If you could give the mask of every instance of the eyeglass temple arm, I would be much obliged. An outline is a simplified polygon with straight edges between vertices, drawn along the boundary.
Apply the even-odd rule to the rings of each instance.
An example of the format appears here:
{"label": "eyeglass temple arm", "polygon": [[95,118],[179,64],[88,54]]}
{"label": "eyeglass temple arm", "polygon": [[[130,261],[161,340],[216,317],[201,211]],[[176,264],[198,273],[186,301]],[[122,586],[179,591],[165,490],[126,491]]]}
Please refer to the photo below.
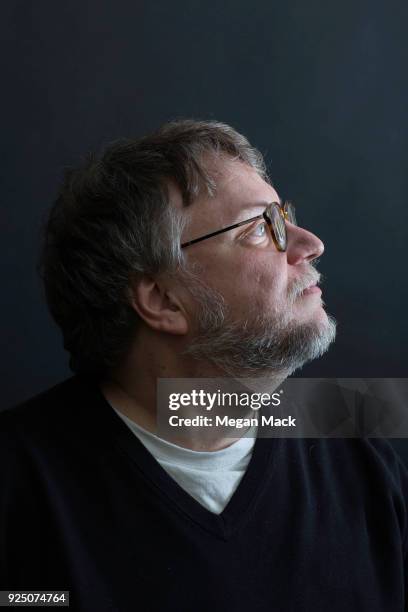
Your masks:
{"label": "eyeglass temple arm", "polygon": [[181,244],[181,249],[191,245],[206,239],[222,233],[227,231],[244,225],[263,217],[263,214],[261,214],[246,220],[238,223],[216,231],[206,235]]}

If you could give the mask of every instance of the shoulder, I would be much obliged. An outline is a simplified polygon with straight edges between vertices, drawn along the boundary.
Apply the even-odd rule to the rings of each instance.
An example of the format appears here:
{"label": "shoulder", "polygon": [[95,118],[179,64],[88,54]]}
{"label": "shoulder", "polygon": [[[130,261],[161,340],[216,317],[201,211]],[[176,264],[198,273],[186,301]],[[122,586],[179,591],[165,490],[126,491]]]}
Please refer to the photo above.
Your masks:
{"label": "shoulder", "polygon": [[56,424],[61,421],[61,416],[65,421],[80,414],[84,414],[83,407],[87,405],[91,406],[101,403],[101,394],[96,383],[79,376],[73,376],[43,391],[32,397],[13,406],[0,411],[0,432],[5,427],[12,427],[16,425],[20,427],[28,427],[34,423],[49,424]]}
{"label": "shoulder", "polygon": [[376,463],[378,463],[389,477],[389,478],[397,484],[400,484],[402,475],[404,477],[408,475],[408,470],[399,455],[391,444],[387,438],[365,438],[363,441],[367,451]]}
{"label": "shoulder", "polygon": [[67,408],[67,404],[75,386],[74,376],[28,399],[0,412],[0,472],[4,480],[7,471],[11,472],[12,467],[22,463],[24,457],[29,453],[29,449],[35,447],[42,439],[46,440],[56,436],[63,420],[62,416]]}
{"label": "shoulder", "polygon": [[41,453],[58,452],[60,454],[83,440],[85,445],[89,440],[89,431],[100,409],[101,403],[103,408],[103,399],[96,386],[75,375],[34,396],[18,404],[0,412],[0,469],[2,473],[14,458],[22,459],[37,456]]}
{"label": "shoulder", "polygon": [[408,554],[408,469],[398,454],[388,440],[383,438],[368,438],[363,440],[368,458],[368,471],[373,472],[370,474],[373,490],[378,492],[373,502],[383,506],[387,505],[391,510],[396,523],[398,524],[401,536],[404,559],[406,559]]}
{"label": "shoulder", "polygon": [[325,438],[304,440],[303,446],[303,455],[308,457],[309,462],[329,474],[333,475],[339,472],[356,480],[363,479],[366,484],[374,483],[377,488],[381,483],[390,487],[400,488],[408,474],[407,469],[387,438],[376,438],[360,437],[358,438]]}
{"label": "shoulder", "polygon": [[408,547],[408,469],[387,438],[375,438],[361,437],[359,438],[323,438],[304,441],[302,452],[304,461],[308,463],[310,471],[325,490],[339,505],[344,504],[350,512],[359,507],[365,508],[366,512],[381,517],[381,521],[393,523],[400,533],[405,553]]}
{"label": "shoulder", "polygon": [[70,481],[78,481],[82,474],[93,474],[104,453],[110,453],[112,431],[109,408],[104,405],[103,397],[95,384],[72,377],[19,404],[0,412],[0,516],[2,508],[7,508],[11,517],[19,506],[24,507],[28,504],[40,505],[45,498],[50,498],[50,492]]}
{"label": "shoulder", "polygon": [[27,432],[31,429],[49,428],[51,426],[57,426],[61,421],[61,416],[66,413],[67,406],[72,410],[73,400],[76,404],[80,397],[80,392],[77,377],[71,377],[32,397],[11,407],[5,409],[0,412],[0,436],[3,437],[20,433]]}

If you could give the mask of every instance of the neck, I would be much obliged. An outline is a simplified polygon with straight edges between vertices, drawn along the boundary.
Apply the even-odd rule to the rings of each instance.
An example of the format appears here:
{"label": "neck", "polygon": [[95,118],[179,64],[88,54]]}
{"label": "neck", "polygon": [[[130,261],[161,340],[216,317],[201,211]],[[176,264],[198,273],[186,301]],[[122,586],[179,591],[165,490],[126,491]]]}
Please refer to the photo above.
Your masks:
{"label": "neck", "polygon": [[[185,359],[182,355],[184,348],[176,338],[161,338],[154,337],[144,338],[142,333],[122,362],[100,385],[103,395],[112,406],[137,424],[151,433],[157,434],[157,421],[156,398],[157,379],[162,378],[210,378],[225,378],[225,374],[210,363],[203,363],[190,359]],[[170,441],[191,450],[206,451],[216,451],[231,445],[238,439],[225,436],[225,428],[210,428],[210,435],[204,435],[203,428],[190,427],[178,438],[172,437]],[[273,391],[285,379],[286,375],[275,376],[269,372],[268,377],[269,392]],[[254,384],[252,391],[259,391]],[[181,415],[180,409],[177,414]]]}

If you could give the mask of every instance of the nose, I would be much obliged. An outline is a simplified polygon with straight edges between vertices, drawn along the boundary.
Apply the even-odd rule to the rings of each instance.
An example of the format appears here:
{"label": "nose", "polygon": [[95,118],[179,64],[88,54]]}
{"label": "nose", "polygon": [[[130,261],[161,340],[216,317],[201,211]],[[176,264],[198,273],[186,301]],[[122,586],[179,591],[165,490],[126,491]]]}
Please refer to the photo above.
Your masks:
{"label": "nose", "polygon": [[303,228],[287,222],[287,261],[292,265],[297,265],[305,261],[310,262],[322,255],[324,251],[324,244],[316,235]]}

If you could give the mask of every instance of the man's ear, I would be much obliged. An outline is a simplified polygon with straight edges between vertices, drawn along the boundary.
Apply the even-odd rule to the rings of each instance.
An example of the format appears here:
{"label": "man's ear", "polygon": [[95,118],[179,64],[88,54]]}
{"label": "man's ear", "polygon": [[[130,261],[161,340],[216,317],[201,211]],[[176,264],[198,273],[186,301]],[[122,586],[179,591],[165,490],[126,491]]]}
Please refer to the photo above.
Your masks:
{"label": "man's ear", "polygon": [[131,289],[131,303],[134,308],[147,325],[156,331],[179,335],[185,335],[188,331],[188,322],[183,305],[174,292],[163,286],[156,280],[145,275],[133,282]]}

